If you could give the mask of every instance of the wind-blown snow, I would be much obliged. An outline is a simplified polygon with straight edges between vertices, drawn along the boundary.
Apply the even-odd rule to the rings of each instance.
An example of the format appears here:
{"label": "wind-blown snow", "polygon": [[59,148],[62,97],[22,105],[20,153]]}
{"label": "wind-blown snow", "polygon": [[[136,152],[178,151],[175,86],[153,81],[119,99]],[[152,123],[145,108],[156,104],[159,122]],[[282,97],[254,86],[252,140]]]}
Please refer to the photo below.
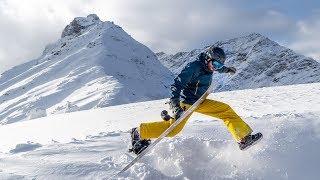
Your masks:
{"label": "wind-blown snow", "polygon": [[[194,113],[182,133],[174,138],[166,138],[138,163],[118,178],[139,179],[298,179],[318,179],[319,173],[318,165],[320,160],[318,152],[320,145],[320,100],[319,95],[320,83],[308,84],[226,92],[211,94],[210,98],[228,103],[249,123],[256,132],[261,131],[264,135],[263,141],[246,151],[240,151],[225,127],[219,120]],[[105,179],[118,171],[133,159],[134,155],[127,152],[130,142],[129,129],[136,126],[141,122],[159,120],[159,112],[166,107],[165,100],[160,100],[129,104],[58,115],[0,126],[0,179]]]}
{"label": "wind-blown snow", "polygon": [[47,45],[43,53],[39,58],[13,68],[0,75],[0,124],[7,124],[28,119],[28,114],[34,110],[41,109],[48,115],[109,106],[164,98],[168,96],[169,92],[167,88],[173,79],[171,72],[160,63],[154,53],[148,48],[135,40],[120,27],[111,22],[103,22],[95,15],[75,18],[64,30],[61,39],[54,43]]}

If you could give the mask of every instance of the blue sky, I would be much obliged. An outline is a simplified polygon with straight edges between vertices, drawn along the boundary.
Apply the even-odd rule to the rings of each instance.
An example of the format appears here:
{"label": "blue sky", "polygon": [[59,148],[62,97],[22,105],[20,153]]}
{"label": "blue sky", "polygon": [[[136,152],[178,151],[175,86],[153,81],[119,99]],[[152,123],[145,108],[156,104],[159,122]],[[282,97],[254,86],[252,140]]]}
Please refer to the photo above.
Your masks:
{"label": "blue sky", "polygon": [[99,0],[51,0],[0,0],[0,72],[19,64],[40,56],[44,48],[48,43],[56,41],[60,36],[63,29],[74,17],[87,15],[93,13],[97,14],[103,21],[113,21],[119,25],[137,40],[148,46],[155,52],[162,51],[170,53],[198,48],[216,41],[228,39],[254,32],[260,33],[279,43],[305,55],[320,59],[320,1],[312,0],[301,1],[297,0],[262,0],[258,1],[250,0],[201,0],[197,1],[191,0]]}

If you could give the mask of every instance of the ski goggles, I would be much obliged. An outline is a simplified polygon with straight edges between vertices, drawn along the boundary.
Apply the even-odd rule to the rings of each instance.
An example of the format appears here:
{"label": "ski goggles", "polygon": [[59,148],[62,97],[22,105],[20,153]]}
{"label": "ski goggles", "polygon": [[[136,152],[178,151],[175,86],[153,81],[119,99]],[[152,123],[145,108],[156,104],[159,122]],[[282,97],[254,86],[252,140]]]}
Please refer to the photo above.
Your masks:
{"label": "ski goggles", "polygon": [[219,70],[223,68],[224,66],[224,64],[216,60],[212,60],[211,62],[213,66],[216,70]]}

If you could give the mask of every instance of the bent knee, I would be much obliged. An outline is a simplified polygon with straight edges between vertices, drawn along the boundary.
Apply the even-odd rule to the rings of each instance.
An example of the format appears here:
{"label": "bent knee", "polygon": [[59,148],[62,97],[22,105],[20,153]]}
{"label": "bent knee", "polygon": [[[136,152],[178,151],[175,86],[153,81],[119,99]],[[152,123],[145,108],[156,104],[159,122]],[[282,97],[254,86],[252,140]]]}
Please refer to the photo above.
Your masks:
{"label": "bent knee", "polygon": [[210,100],[210,103],[211,107],[216,107],[223,111],[227,111],[231,109],[232,109],[231,106],[223,102],[218,101]]}
{"label": "bent knee", "polygon": [[228,110],[232,109],[231,106],[225,103],[221,103],[221,107],[227,111]]}

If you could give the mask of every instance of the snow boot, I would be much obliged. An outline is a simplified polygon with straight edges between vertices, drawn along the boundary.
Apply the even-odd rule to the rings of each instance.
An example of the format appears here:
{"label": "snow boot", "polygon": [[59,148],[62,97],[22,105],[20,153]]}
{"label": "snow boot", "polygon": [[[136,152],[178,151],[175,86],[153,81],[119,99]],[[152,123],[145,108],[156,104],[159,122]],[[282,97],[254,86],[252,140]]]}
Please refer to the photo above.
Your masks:
{"label": "snow boot", "polygon": [[251,135],[251,134],[243,138],[243,140],[238,143],[240,150],[245,150],[249,148],[257,143],[261,140],[263,136],[262,133],[258,132],[258,133]]}
{"label": "snow boot", "polygon": [[147,139],[148,140],[144,139],[141,139],[140,136],[139,132],[137,128],[132,128],[131,133],[131,138],[132,148],[128,150],[130,151],[128,152],[133,152],[138,155],[139,154],[151,144],[151,140]]}

